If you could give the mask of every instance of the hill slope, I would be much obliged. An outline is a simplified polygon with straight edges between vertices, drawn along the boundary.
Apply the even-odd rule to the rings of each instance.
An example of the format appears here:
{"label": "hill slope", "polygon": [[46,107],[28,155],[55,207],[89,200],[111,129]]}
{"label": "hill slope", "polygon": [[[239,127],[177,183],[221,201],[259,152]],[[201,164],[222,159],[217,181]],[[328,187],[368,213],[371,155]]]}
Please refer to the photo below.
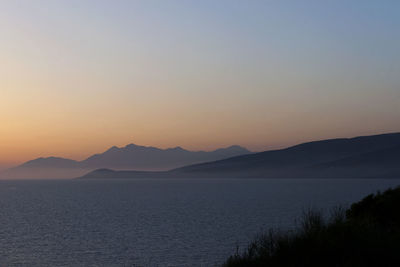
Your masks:
{"label": "hill slope", "polygon": [[[335,139],[311,142],[306,143],[279,150],[268,151],[233,157],[227,159],[199,164],[191,165],[166,172],[154,173],[149,173],[149,177],[205,177],[260,178],[349,178],[400,177],[400,133],[378,135],[339,139]],[[119,172],[109,173],[109,178],[119,178]],[[87,178],[96,178],[95,174],[87,174]],[[130,177],[138,177],[136,173],[131,173]],[[145,173],[141,173],[139,177],[144,177]],[[126,171],[123,176],[129,177]]]}

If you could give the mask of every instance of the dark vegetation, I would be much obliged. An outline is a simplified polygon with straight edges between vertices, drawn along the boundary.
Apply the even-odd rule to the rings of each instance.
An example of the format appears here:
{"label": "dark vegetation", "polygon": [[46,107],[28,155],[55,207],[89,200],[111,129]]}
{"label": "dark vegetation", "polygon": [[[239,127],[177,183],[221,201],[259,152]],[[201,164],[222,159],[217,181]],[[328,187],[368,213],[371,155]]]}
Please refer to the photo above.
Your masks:
{"label": "dark vegetation", "polygon": [[320,212],[309,211],[304,215],[299,228],[293,232],[280,232],[272,230],[262,234],[252,242],[242,254],[237,253],[229,258],[223,266],[227,267],[246,266],[330,266],[340,267],[345,266],[353,267],[370,266],[400,266],[400,187],[373,195],[369,195],[359,202],[355,203],[347,210],[341,208],[335,209],[329,219],[325,219]]}

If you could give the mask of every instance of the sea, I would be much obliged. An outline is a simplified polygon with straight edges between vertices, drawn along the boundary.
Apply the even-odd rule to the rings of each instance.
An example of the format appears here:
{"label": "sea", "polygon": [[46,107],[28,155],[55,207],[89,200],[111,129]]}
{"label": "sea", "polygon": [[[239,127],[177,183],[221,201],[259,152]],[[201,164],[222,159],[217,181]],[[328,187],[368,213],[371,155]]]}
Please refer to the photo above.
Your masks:
{"label": "sea", "polygon": [[0,180],[0,266],[161,266],[219,266],[231,255],[246,248],[247,244],[258,234],[271,228],[286,231],[294,230],[298,225],[301,215],[309,210],[318,210],[327,214],[336,207],[340,206],[345,208],[369,194],[400,185],[400,180],[391,179],[136,179],[128,180],[110,179],[106,180]]}

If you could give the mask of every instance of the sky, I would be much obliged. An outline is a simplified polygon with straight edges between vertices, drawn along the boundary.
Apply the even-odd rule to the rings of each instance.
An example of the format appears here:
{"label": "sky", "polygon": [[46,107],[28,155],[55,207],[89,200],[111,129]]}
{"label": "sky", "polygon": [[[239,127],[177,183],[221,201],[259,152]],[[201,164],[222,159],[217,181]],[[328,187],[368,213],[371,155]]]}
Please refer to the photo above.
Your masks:
{"label": "sky", "polygon": [[315,1],[245,1],[227,0],[177,1],[169,0],[151,1],[24,0],[0,0],[0,168],[5,168],[40,156],[58,156],[81,160],[94,153],[101,152],[114,145],[123,146],[130,143],[155,146],[163,148],[180,146],[192,150],[207,150],[237,144],[254,151],[283,147],[310,140],[363,135],[400,131],[400,1],[337,0]]}

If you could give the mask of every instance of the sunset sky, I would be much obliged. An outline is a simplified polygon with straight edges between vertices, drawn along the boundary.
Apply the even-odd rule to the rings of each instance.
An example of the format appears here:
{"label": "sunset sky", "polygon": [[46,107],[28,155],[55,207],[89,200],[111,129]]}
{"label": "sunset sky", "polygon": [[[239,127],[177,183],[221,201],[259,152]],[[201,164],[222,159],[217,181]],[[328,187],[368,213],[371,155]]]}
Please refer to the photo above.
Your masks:
{"label": "sunset sky", "polygon": [[114,145],[121,146],[131,143],[165,148],[179,146],[193,150],[208,150],[236,144],[258,151],[286,146],[310,140],[400,131],[400,1],[316,1],[214,1],[147,1],[25,0],[0,0],[0,169],[40,156],[61,156],[80,160],[94,153],[101,152]]}

